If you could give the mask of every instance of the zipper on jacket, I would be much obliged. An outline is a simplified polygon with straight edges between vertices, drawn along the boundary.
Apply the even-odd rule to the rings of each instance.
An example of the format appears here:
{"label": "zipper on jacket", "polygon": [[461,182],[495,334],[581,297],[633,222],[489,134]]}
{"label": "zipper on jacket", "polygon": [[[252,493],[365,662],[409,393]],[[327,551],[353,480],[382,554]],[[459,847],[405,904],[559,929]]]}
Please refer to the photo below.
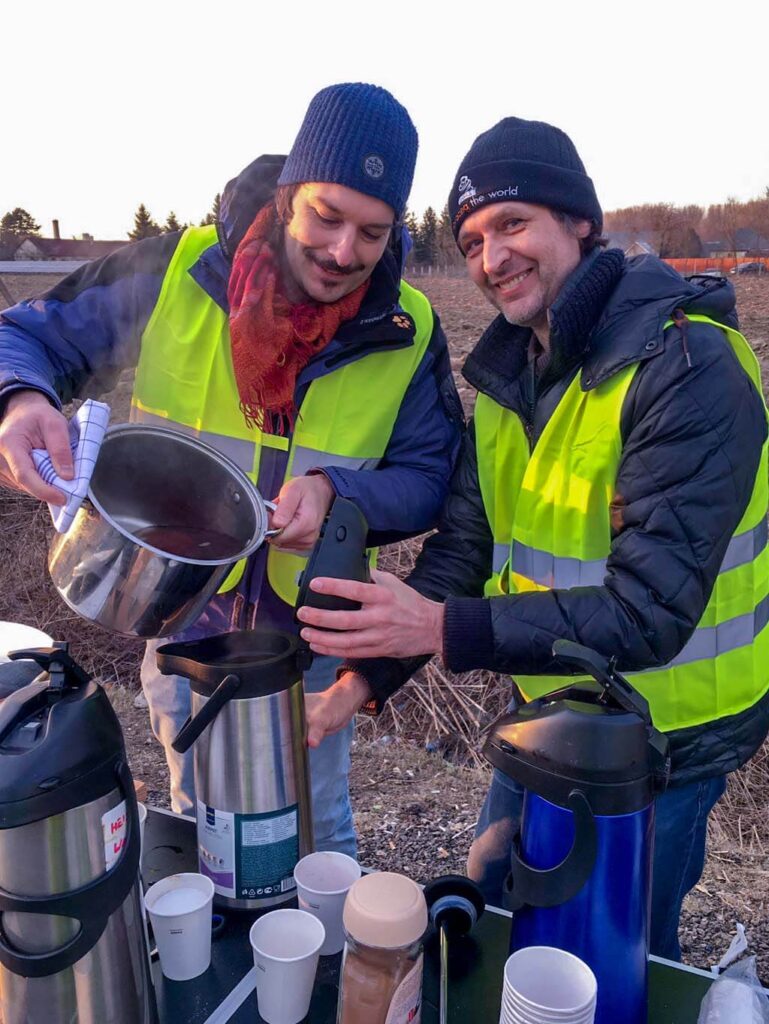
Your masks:
{"label": "zipper on jacket", "polygon": [[530,375],[530,388],[528,398],[528,413],[527,420],[524,424],[525,432],[529,443],[530,451],[533,450],[533,442],[536,406],[537,397],[536,392],[536,361],[532,359],[528,363]]}

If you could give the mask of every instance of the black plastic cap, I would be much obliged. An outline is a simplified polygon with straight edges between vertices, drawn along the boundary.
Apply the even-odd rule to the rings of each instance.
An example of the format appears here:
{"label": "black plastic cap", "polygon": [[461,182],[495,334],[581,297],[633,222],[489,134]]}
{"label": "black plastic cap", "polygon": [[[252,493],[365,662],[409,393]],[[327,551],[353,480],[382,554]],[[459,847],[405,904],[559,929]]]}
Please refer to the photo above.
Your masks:
{"label": "black plastic cap", "polygon": [[577,787],[587,796],[594,813],[610,815],[632,812],[648,805],[654,797],[655,779],[648,727],[638,715],[604,704],[598,687],[587,684],[559,692],[557,700],[541,698],[500,717],[493,725],[482,752],[491,764],[529,790],[562,807],[566,807],[570,792]]}
{"label": "black plastic cap", "polygon": [[0,739],[0,828],[14,827],[61,813],[106,794],[116,786],[115,765],[125,757],[121,727],[111,704],[100,685],[90,682],[50,703],[49,692],[43,691],[28,702],[23,711]]}
{"label": "black plastic cap", "polygon": [[456,874],[448,874],[432,880],[425,885],[424,894],[431,920],[435,927],[443,927],[450,936],[467,935],[483,913],[485,906],[483,895],[479,886],[468,877]]}
{"label": "black plastic cap", "polygon": [[209,697],[228,674],[240,677],[241,684],[232,699],[248,699],[277,693],[288,689],[302,677],[298,664],[299,640],[295,635],[271,629],[256,629],[220,634],[200,640],[165,644],[157,650],[157,665],[162,674],[178,674],[189,678],[194,692]]}

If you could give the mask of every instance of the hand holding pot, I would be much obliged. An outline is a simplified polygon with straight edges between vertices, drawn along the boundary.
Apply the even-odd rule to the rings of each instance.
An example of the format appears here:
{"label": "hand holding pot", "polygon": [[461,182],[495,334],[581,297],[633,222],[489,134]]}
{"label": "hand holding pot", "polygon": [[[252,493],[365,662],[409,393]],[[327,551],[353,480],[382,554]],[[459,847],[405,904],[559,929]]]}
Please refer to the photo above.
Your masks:
{"label": "hand holding pot", "polygon": [[270,539],[270,543],[277,548],[304,551],[310,550],[318,539],[321,527],[335,496],[334,490],[326,476],[320,473],[309,476],[296,477],[284,485],[275,501],[278,507],[273,513],[270,520],[270,529],[280,529],[281,533]]}
{"label": "hand holding pot", "polygon": [[368,584],[347,580],[318,577],[311,582],[311,589],[320,593],[342,597],[361,603],[359,611],[326,611],[308,606],[298,609],[297,618],[308,625],[301,630],[301,635],[315,653],[343,657],[407,657],[441,652],[443,640],[443,604],[426,598],[391,574],[372,569],[373,584]]}
{"label": "hand holding pot", "polygon": [[6,486],[23,491],[50,504],[65,505],[67,498],[61,491],[45,483],[36,471],[31,455],[32,449],[47,449],[58,475],[65,479],[72,479],[73,468],[67,420],[61,412],[54,408],[42,391],[22,390],[12,394],[8,400],[0,429],[0,482]]}

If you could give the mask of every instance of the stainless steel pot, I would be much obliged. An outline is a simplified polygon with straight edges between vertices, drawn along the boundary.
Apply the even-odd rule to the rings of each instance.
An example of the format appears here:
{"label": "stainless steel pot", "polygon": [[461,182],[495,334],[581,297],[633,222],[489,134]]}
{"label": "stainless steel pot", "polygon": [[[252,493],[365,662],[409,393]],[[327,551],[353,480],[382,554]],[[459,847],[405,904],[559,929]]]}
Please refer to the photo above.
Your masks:
{"label": "stainless steel pot", "polygon": [[130,636],[155,639],[179,632],[194,623],[236,562],[251,555],[273,531],[267,529],[268,511],[276,507],[263,499],[245,473],[219,452],[195,438],[165,428],[133,424],[110,427],[105,435],[87,496],[68,532],[54,536],[49,551],[49,572],[59,595],[77,614],[111,631]]}

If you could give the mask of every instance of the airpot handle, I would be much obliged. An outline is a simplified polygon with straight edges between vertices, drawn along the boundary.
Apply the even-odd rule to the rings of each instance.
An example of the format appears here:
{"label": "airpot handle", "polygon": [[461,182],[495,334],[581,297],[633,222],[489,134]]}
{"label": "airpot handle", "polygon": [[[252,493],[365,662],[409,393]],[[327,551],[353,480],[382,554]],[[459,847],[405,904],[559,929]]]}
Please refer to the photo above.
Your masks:
{"label": "airpot handle", "polygon": [[665,735],[654,727],[648,702],[615,668],[616,658],[607,659],[594,650],[561,638],[553,643],[553,655],[561,664],[592,676],[605,691],[600,699],[605,703],[612,702],[623,709],[638,716],[646,724],[652,772],[656,791],[661,793],[666,788],[670,772],[669,743]]}
{"label": "airpot handle", "polygon": [[233,697],[241,685],[241,678],[234,674],[228,674],[217,687],[213,694],[206,702],[196,716],[189,716],[172,743],[173,749],[179,753],[185,753],[214,719],[223,706]]}
{"label": "airpot handle", "polygon": [[13,661],[22,660],[32,660],[43,670],[49,673],[50,677],[49,687],[53,690],[63,690],[67,688],[76,688],[87,684],[91,678],[69,654],[69,644],[65,642],[56,642],[50,647],[45,647],[12,651],[8,653],[8,658]]}
{"label": "airpot handle", "polygon": [[568,901],[578,894],[592,873],[598,852],[598,835],[596,822],[588,799],[580,789],[574,789],[568,795],[568,809],[573,813],[574,827],[574,838],[572,846],[565,858],[557,865],[548,869],[538,869],[526,863],[522,858],[520,847],[520,834],[515,838],[511,854],[511,871],[503,885],[503,901],[506,908],[513,912],[525,906],[544,908],[557,906]]}
{"label": "airpot handle", "polygon": [[607,659],[594,650],[570,641],[561,639],[554,642],[552,650],[554,656],[561,664],[589,675],[604,689],[604,700],[611,698],[622,708],[637,715],[648,725],[653,725],[647,700],[621,675],[615,670],[616,658]]}
{"label": "airpot handle", "polygon": [[[58,895],[20,896],[0,889],[0,963],[11,972],[24,978],[43,978],[57,974],[81,960],[98,942],[112,914],[124,901],[137,879],[140,860],[139,823],[136,797],[130,770],[122,759],[114,765],[120,795],[126,806],[126,832],[124,844],[117,861],[107,872],[74,891]],[[2,922],[2,915],[10,912],[66,917],[79,921],[81,927],[65,944],[49,952],[31,953],[18,951],[6,936]]]}
{"label": "airpot handle", "polygon": [[[369,561],[366,546],[368,524],[362,513],[352,501],[337,496],[322,526],[319,536],[297,581],[298,592],[295,604],[296,609],[305,605],[326,610],[359,610],[359,603],[330,595],[322,595],[310,589],[310,581],[317,577],[327,577],[370,583]],[[299,661],[300,669],[305,672],[309,667],[313,656],[308,644],[303,639],[300,643]]]}
{"label": "airpot handle", "polygon": [[23,716],[31,712],[37,703],[42,707],[51,705],[60,699],[66,691],[76,689],[87,684],[91,678],[68,654],[68,642],[55,642],[52,647],[19,650],[8,652],[8,658],[13,662],[33,662],[41,670],[24,686],[5,696],[0,707],[0,738]]}

